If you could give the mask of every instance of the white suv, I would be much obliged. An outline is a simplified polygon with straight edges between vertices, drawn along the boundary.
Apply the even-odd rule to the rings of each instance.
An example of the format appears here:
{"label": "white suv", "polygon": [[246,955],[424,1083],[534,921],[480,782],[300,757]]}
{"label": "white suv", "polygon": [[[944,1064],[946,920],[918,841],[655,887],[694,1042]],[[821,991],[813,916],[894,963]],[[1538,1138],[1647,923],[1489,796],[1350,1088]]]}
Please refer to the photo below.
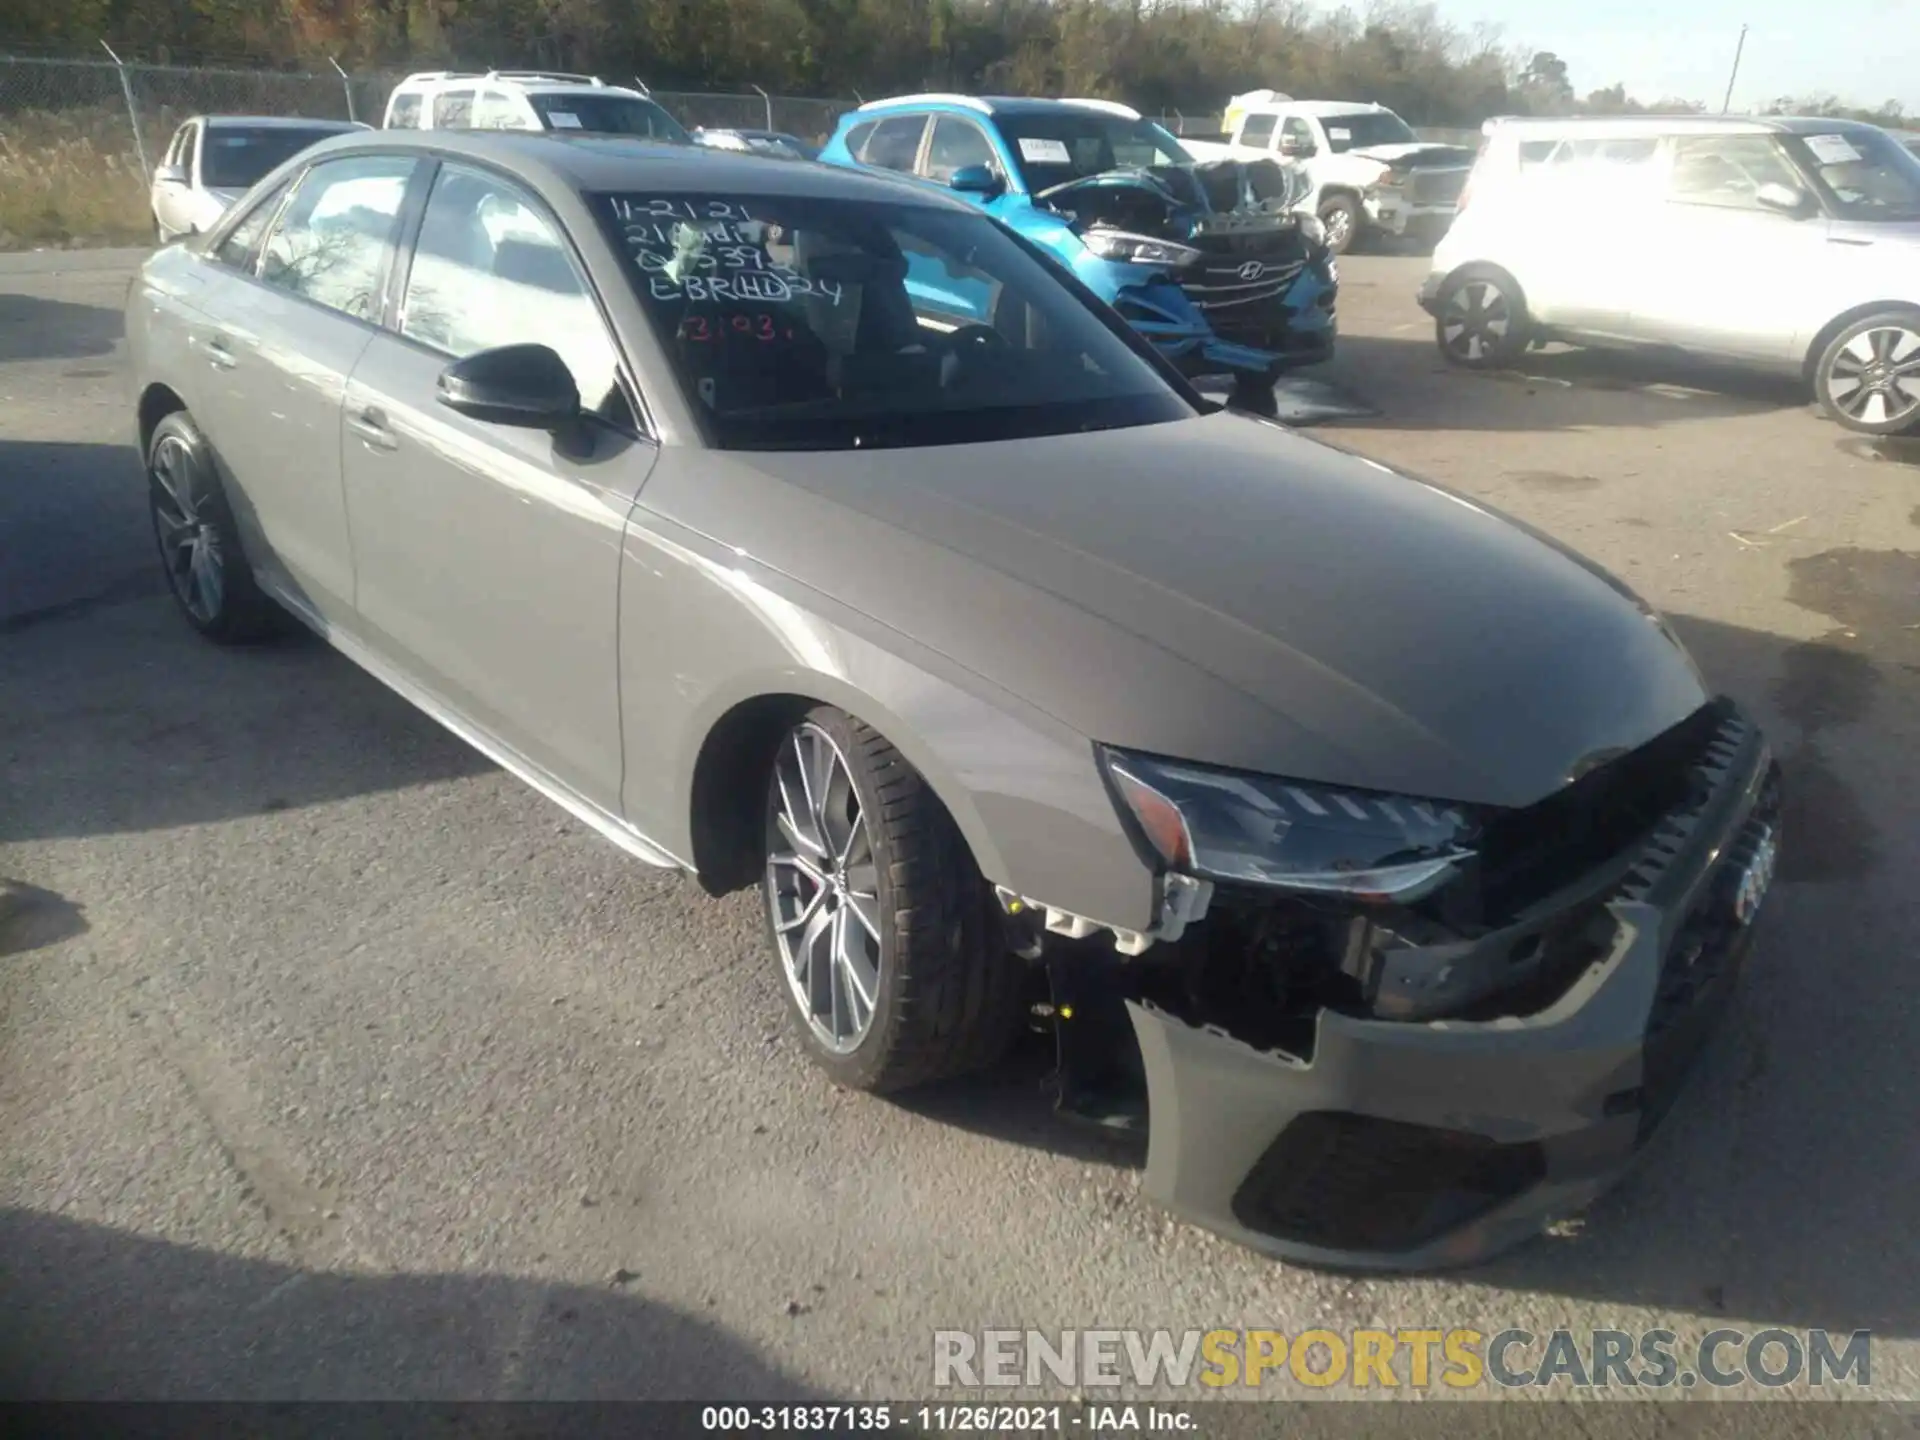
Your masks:
{"label": "white suv", "polygon": [[1451,229],[1438,246],[1419,301],[1435,318],[1438,345],[1449,360],[1472,367],[1508,367],[1533,343],[1657,344],[1805,377],[1826,412],[1848,429],[1881,436],[1920,430],[1920,161],[1887,133],[1870,125],[1822,118],[1682,117],[1493,121]]}
{"label": "white suv", "polygon": [[690,144],[689,132],[660,105],[639,90],[609,85],[596,76],[543,72],[497,70],[485,72],[430,71],[409,75],[391,92],[385,114],[384,129],[466,128],[620,134]]}

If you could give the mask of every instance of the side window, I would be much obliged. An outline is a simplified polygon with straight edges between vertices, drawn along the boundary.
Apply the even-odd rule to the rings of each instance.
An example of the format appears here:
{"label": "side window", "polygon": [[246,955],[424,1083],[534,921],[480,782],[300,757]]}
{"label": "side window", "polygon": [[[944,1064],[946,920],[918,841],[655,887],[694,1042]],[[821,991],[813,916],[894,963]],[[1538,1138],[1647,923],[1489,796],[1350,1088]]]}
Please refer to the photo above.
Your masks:
{"label": "side window", "polygon": [[442,91],[434,100],[433,123],[434,128],[464,128],[470,126],[475,92],[471,87]]}
{"label": "side window", "polygon": [[618,351],[557,227],[547,214],[505,181],[450,163],[437,176],[424,213],[401,310],[399,331],[410,339],[456,358],[507,344],[540,343],[557,350],[572,371],[584,406],[609,422],[633,431],[638,425],[618,380]]}
{"label": "side window", "polygon": [[913,171],[927,120],[924,115],[890,117],[878,123],[857,157],[863,164],[908,173]]}
{"label": "side window", "polygon": [[1256,113],[1245,117],[1242,129],[1240,143],[1246,146],[1260,148],[1269,148],[1276,128],[1277,117],[1269,113]]}
{"label": "side window", "polygon": [[869,121],[852,127],[848,132],[845,141],[848,153],[857,160],[862,156],[866,144],[879,122]]}
{"label": "side window", "polygon": [[172,139],[168,149],[161,162],[163,166],[185,167],[187,163],[188,142],[193,129],[193,123],[189,122],[179,127]]}
{"label": "side window", "polygon": [[1314,153],[1318,148],[1311,125],[1304,119],[1297,117],[1289,117],[1282,127],[1282,139],[1294,142],[1297,147],[1297,153],[1304,155]]}
{"label": "side window", "polygon": [[213,258],[222,265],[248,273],[253,270],[260,241],[294,182],[290,179],[278,186],[247,213],[213,252]]}
{"label": "side window", "polygon": [[422,106],[421,96],[416,92],[404,92],[393,97],[390,104],[386,128],[397,129],[420,129]]}
{"label": "side window", "polygon": [[266,240],[260,276],[265,283],[357,319],[373,322],[380,318],[384,281],[393,251],[400,207],[416,162],[405,156],[365,155],[321,162],[308,170]]}
{"label": "side window", "polygon": [[1687,136],[1673,139],[1673,166],[1668,185],[1668,198],[1680,203],[1762,211],[1757,198],[1758,188],[1769,183],[1797,187],[1803,184],[1770,135],[1736,135],[1732,136]]}
{"label": "side window", "polygon": [[521,129],[534,128],[523,115],[517,97],[499,89],[487,88],[479,92],[474,102],[472,113],[472,126],[482,129]]}
{"label": "side window", "polygon": [[924,173],[929,178],[945,183],[961,168],[982,165],[997,168],[993,148],[985,133],[974,123],[956,116],[939,115],[934,118],[934,126]]}

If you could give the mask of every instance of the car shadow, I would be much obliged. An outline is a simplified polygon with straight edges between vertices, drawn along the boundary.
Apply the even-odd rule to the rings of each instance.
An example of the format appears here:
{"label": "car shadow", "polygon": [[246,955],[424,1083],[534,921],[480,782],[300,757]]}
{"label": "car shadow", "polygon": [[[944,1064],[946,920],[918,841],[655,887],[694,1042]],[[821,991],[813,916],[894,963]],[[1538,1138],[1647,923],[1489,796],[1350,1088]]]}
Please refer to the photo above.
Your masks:
{"label": "car shadow", "polygon": [[12,293],[0,293],[0,362],[60,360],[89,358],[110,354],[124,335],[124,315],[119,309]]}
{"label": "car shadow", "polygon": [[[1671,617],[1709,679],[1755,712],[1783,761],[1788,796],[1780,878],[1740,993],[1678,1102],[1636,1169],[1583,1218],[1455,1279],[1494,1292],[1526,1291],[1657,1313],[1920,1336],[1920,1152],[1909,1140],[1910,1056],[1920,1052],[1920,1010],[1907,1002],[1913,956],[1920,953],[1920,916],[1901,877],[1920,872],[1920,835],[1905,817],[1920,786],[1920,747],[1911,746],[1909,717],[1920,712],[1920,628],[1920,582],[1904,590],[1910,566],[1869,586],[1802,587],[1809,610],[1831,605],[1834,630],[1820,641],[1798,641],[1696,617]],[[1005,1073],[903,1096],[901,1104],[928,1118],[1012,1143],[1120,1166],[1143,1163],[1138,1146],[1072,1124],[1052,1114],[1046,1048],[1027,1045]],[[1877,618],[1861,593],[1893,595]]]}
{"label": "car shadow", "polygon": [[[563,1400],[714,1399],[736,1402],[821,1399],[727,1331],[623,1288],[596,1288],[499,1276],[344,1273],[237,1257],[54,1215],[10,1207],[0,1214],[0,1358],[0,1400]],[[604,1434],[609,1416],[548,1410],[540,1415],[540,1434]],[[470,1425],[448,1425],[445,1434],[472,1433]]]}
{"label": "car shadow", "polygon": [[138,456],[131,445],[0,439],[0,536],[5,536],[5,562],[0,564],[0,635],[13,635],[45,621],[76,617],[99,605],[164,592]]}
{"label": "car shadow", "polygon": [[1700,420],[1810,407],[1810,394],[1794,379],[1723,366],[1666,351],[1556,347],[1527,353],[1514,367],[1498,371],[1472,371],[1445,362],[1431,339],[1429,324],[1415,312],[1420,321],[1408,335],[1342,334],[1333,360],[1300,374],[1313,376],[1352,396],[1375,415],[1360,422],[1377,429],[1518,432],[1605,428],[1645,429]]}

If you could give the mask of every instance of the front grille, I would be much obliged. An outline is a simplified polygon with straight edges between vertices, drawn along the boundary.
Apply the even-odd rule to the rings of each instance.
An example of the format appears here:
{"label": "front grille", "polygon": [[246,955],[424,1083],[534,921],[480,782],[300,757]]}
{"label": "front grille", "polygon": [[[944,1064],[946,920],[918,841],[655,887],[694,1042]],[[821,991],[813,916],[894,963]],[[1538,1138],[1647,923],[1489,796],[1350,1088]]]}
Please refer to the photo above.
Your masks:
{"label": "front grille", "polygon": [[1778,775],[1770,777],[1739,837],[1729,846],[1715,874],[1709,877],[1699,902],[1675,935],[1665,957],[1644,1033],[1641,1134],[1648,1134],[1668,1112],[1701,1046],[1720,999],[1726,995],[1750,940],[1751,926],[1739,923],[1729,891],[1753,856],[1757,845],[1777,828],[1780,804]]}
{"label": "front grille", "polygon": [[1410,201],[1416,205],[1451,205],[1456,203],[1465,185],[1468,171],[1463,169],[1414,171],[1408,190]]}
{"label": "front grille", "polygon": [[1662,819],[1696,797],[1705,782],[1697,766],[1728,727],[1743,725],[1729,701],[1716,700],[1635,750],[1607,761],[1531,807],[1496,814],[1486,822],[1479,848],[1481,905],[1486,923],[1500,923],[1622,853],[1655,829]]}
{"label": "front grille", "polygon": [[1546,1170],[1538,1143],[1500,1143],[1482,1136],[1341,1112],[1323,1111],[1299,1115],[1260,1157],[1233,1197],[1234,1218],[1253,1231],[1289,1241],[1331,1249],[1397,1252],[1409,1250],[1469,1223],[1538,1183]]}
{"label": "front grille", "polygon": [[1285,296],[1307,265],[1305,241],[1297,231],[1230,233],[1202,236],[1196,242],[1205,257],[1186,276],[1182,288],[1222,340],[1274,349],[1291,329],[1291,312],[1283,303]]}

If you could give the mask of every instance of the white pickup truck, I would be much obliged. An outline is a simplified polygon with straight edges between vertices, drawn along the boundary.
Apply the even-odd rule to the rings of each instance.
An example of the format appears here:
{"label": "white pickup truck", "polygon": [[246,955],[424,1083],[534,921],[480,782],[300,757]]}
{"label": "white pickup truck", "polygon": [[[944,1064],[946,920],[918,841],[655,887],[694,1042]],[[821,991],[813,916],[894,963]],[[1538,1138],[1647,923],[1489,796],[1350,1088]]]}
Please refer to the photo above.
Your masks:
{"label": "white pickup truck", "polygon": [[1326,226],[1329,246],[1338,254],[1369,230],[1435,242],[1450,224],[1477,151],[1464,147],[1420,141],[1402,118],[1380,105],[1361,102],[1298,100],[1269,89],[1232,97],[1225,114],[1226,134],[1216,140],[1181,137],[1182,146],[1198,159],[1277,159],[1299,167],[1310,184],[1300,207],[1318,215]]}

